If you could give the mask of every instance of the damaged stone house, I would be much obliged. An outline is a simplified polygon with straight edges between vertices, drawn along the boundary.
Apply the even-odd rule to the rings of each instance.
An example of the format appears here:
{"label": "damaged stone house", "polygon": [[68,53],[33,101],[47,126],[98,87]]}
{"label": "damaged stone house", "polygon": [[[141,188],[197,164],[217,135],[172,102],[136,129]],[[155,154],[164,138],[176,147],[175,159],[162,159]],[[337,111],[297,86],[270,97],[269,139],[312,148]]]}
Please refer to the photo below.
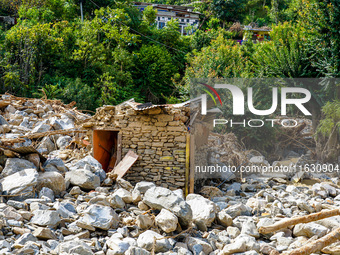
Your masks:
{"label": "damaged stone house", "polygon": [[[195,175],[193,165],[194,151],[189,148],[193,146],[203,146],[208,142],[204,140],[202,133],[210,131],[205,125],[199,125],[192,126],[192,117],[190,113],[189,103],[175,104],[152,105],[151,103],[141,104],[136,102],[132,99],[116,106],[104,106],[97,109],[96,113],[91,120],[83,124],[91,143],[93,155],[102,165],[104,170],[108,172],[112,170],[131,149],[134,152],[138,155],[138,159],[127,172],[124,178],[133,183],[141,181],[150,181],[158,185],[171,189],[176,189],[180,188],[184,189],[186,193],[194,191]],[[200,154],[200,159],[202,162],[202,154]]]}

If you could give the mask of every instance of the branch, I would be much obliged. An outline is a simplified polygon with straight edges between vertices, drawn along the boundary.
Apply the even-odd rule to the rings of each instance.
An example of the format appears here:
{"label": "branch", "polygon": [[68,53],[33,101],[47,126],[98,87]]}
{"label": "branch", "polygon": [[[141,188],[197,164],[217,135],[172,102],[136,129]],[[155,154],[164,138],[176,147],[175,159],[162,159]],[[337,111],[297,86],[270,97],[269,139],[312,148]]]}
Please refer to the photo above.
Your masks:
{"label": "branch", "polygon": [[305,216],[298,217],[290,219],[283,220],[269,226],[261,227],[258,230],[260,234],[266,234],[274,232],[281,229],[287,228],[288,226],[292,226],[301,223],[307,223],[319,220],[326,218],[335,216],[340,215],[340,209],[335,209],[331,210],[323,211]]}

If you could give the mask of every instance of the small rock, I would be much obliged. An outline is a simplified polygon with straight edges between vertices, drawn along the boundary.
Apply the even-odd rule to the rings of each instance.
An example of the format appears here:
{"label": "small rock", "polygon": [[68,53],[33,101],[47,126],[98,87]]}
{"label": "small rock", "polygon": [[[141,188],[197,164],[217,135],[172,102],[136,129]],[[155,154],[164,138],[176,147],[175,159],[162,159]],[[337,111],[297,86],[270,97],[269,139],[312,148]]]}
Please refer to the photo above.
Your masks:
{"label": "small rock", "polygon": [[37,169],[37,168],[33,163],[29,161],[24,159],[14,158],[8,158],[6,162],[5,166],[1,174],[2,174],[3,177],[5,177],[13,174],[26,169]]}
{"label": "small rock", "polygon": [[30,211],[32,212],[36,210],[48,210],[50,207],[46,205],[39,202],[33,202],[31,203],[30,204]]}
{"label": "small rock", "polygon": [[46,240],[51,239],[57,239],[56,235],[51,231],[52,230],[48,228],[44,228],[40,227],[36,229],[33,233],[34,236],[40,239]]}
{"label": "small rock", "polygon": [[40,190],[39,194],[39,198],[43,197],[43,196],[47,197],[51,199],[51,201],[54,201],[54,194],[53,190],[50,189],[46,187],[44,187]]}
{"label": "small rock", "polygon": [[16,209],[25,209],[26,207],[25,203],[13,200],[8,200],[7,203],[7,205],[14,207]]}
{"label": "small rock", "polygon": [[141,210],[145,211],[149,210],[149,206],[147,206],[143,201],[139,201],[141,202],[138,202],[138,208]]}
{"label": "small rock", "polygon": [[125,206],[125,204],[123,200],[120,196],[112,194],[108,198],[110,205],[113,208],[124,208]]}
{"label": "small rock", "polygon": [[31,132],[32,134],[37,133],[41,133],[45,132],[50,131],[51,127],[52,126],[42,123],[38,124]]}
{"label": "small rock", "polygon": [[325,190],[330,196],[334,197],[337,195],[337,191],[336,188],[329,184],[329,183],[324,182],[322,183],[321,184],[321,188]]}
{"label": "small rock", "polygon": [[255,237],[255,238],[259,238],[260,236],[259,232],[258,232],[254,223],[252,220],[247,220],[249,221],[244,222],[242,226],[242,229],[241,234],[244,234]]}
{"label": "small rock", "polygon": [[64,177],[59,173],[57,172],[42,172],[44,173],[39,173],[37,188],[39,190],[40,190],[44,187],[46,187],[50,189],[54,192],[55,195],[59,195],[66,190],[66,186]]}
{"label": "small rock", "polygon": [[143,229],[147,229],[151,227],[153,224],[153,219],[148,215],[144,215],[140,214],[142,215],[138,215],[136,219],[136,224],[139,228]]}
{"label": "small rock", "polygon": [[117,227],[119,222],[118,216],[113,210],[113,209],[107,206],[95,205],[91,205],[91,206],[87,208],[84,212],[84,216],[83,216],[77,221],[84,224],[90,226],[101,229],[106,230]]}
{"label": "small rock", "polygon": [[37,238],[33,235],[30,233],[26,233],[24,234],[16,240],[13,246],[13,247],[17,249],[20,248],[24,247],[25,244],[30,241],[36,242],[37,240]]}
{"label": "small rock", "polygon": [[67,201],[58,202],[60,201],[57,202],[53,204],[55,205],[53,207],[55,208],[62,218],[70,218],[74,216],[77,212],[73,204]]}
{"label": "small rock", "polygon": [[43,154],[48,154],[53,151],[57,149],[53,141],[47,136],[48,137],[44,137],[40,143],[37,149],[37,151]]}
{"label": "small rock", "polygon": [[123,201],[128,204],[133,202],[132,194],[130,192],[122,188],[119,188],[119,189],[115,191],[113,195],[117,195],[122,198]]}
{"label": "small rock", "polygon": [[130,246],[128,250],[125,253],[125,255],[149,255],[152,254],[148,251],[142,248],[136,247],[132,247]]}
{"label": "small rock", "polygon": [[36,210],[33,212],[33,216],[31,219],[31,223],[36,224],[40,226],[46,226],[54,228],[55,227],[59,224],[61,220],[58,212],[49,210]]}
{"label": "small rock", "polygon": [[214,221],[216,216],[217,208],[216,204],[200,195],[194,194],[190,194],[186,197],[186,201],[190,206],[193,213],[193,220],[195,223],[197,222],[205,224],[206,227],[210,227],[212,222]]}
{"label": "small rock", "polygon": [[37,170],[38,168],[39,170],[40,164],[40,157],[38,153],[32,153],[30,154],[25,158],[29,161],[33,163]]}
{"label": "small rock", "polygon": [[261,218],[257,224],[257,229],[259,229],[261,227],[269,226],[274,224],[275,223],[274,219],[268,218]]}
{"label": "small rock", "polygon": [[38,174],[36,170],[34,169],[26,169],[13,174],[8,176],[0,180],[0,184],[2,187],[2,191],[7,195],[16,195],[24,193],[26,193],[28,197],[30,192],[31,196],[33,192],[33,187],[37,185],[38,179]]}
{"label": "small rock", "polygon": [[78,195],[82,194],[82,191],[79,186],[76,186],[72,187],[72,188],[69,193],[69,194],[75,196],[73,195]]}
{"label": "small rock", "polygon": [[133,190],[131,194],[132,194],[132,202],[135,204],[141,201],[142,199],[141,193],[137,190]]}
{"label": "small rock", "polygon": [[233,205],[225,209],[225,212],[233,218],[231,219],[234,219],[239,216],[252,216],[251,209],[250,207],[245,205],[241,203],[238,204],[234,205]]}
{"label": "small rock", "polygon": [[294,236],[305,236],[310,238],[311,237],[315,235],[319,237],[319,238],[327,234],[328,230],[329,229],[323,226],[312,222],[313,223],[299,224],[295,225],[293,232]]}
{"label": "small rock", "polygon": [[301,200],[299,200],[297,204],[298,206],[301,210],[306,211],[309,213],[314,213],[315,211],[315,209],[306,202]]}
{"label": "small rock", "polygon": [[46,172],[55,171],[59,171],[57,172],[64,173],[68,171],[68,170],[63,161],[59,158],[50,158],[52,159],[48,159],[44,164],[43,167]]}
{"label": "small rock", "polygon": [[[149,251],[153,250],[153,245],[155,249],[154,251],[157,252],[164,252],[169,251],[172,247],[168,240],[168,239],[163,238],[163,236],[151,230],[147,230],[138,237],[137,242],[138,246],[147,250]],[[154,241],[156,237],[155,245],[156,246],[154,246]]]}
{"label": "small rock", "polygon": [[153,183],[151,182],[147,182],[143,181],[141,182],[139,182],[135,185],[134,190],[136,190],[140,192],[141,194],[145,194],[146,191],[151,188],[155,188],[157,186]]}
{"label": "small rock", "polygon": [[[120,240],[120,239],[115,237],[111,237],[106,243],[107,245],[110,249],[107,254],[123,255],[128,250],[131,245],[130,242],[127,241],[123,239],[124,240]],[[131,238],[127,238],[133,240],[133,246],[136,246],[137,244],[135,240]]]}
{"label": "small rock", "polygon": [[218,212],[217,216],[218,222],[222,225],[226,227],[231,226],[233,224],[233,220],[231,216],[228,213],[227,215],[226,209],[221,210],[223,211]]}
{"label": "small rock", "polygon": [[238,241],[230,244],[225,245],[223,249],[220,254],[223,255],[235,254],[236,253],[245,252],[247,250],[247,246],[246,245],[245,240],[242,239],[242,241]]}
{"label": "small rock", "polygon": [[79,187],[90,190],[90,189],[94,189],[100,186],[100,178],[96,175],[90,171],[88,170],[80,169],[82,170],[74,170],[66,173],[65,176],[65,181],[68,182],[68,181],[73,185],[79,186]]}
{"label": "small rock", "polygon": [[334,243],[326,247],[321,250],[323,254],[324,253],[327,254],[336,255],[340,254],[340,242],[335,242],[337,243]]}
{"label": "small rock", "polygon": [[58,138],[56,142],[56,144],[59,150],[60,149],[64,149],[69,145],[72,140],[73,139],[69,136],[62,136]]}
{"label": "small rock", "polygon": [[100,169],[102,169],[102,166],[93,156],[89,155],[85,157],[84,157],[74,164],[73,168],[76,169],[83,169],[87,166],[85,165],[89,165],[93,173],[97,170]]}
{"label": "small rock", "polygon": [[[287,237],[278,237],[277,240],[277,246],[286,247],[285,249],[288,249],[289,245],[293,242],[293,238],[289,237],[291,238]],[[283,250],[282,248],[278,250]]]}
{"label": "small rock", "polygon": [[0,240],[0,252],[2,249],[6,249],[6,247],[9,251],[11,248],[11,244],[5,240]]}
{"label": "small rock", "polygon": [[177,229],[178,219],[174,214],[169,211],[165,209],[162,209],[160,213],[157,215],[155,219],[157,226],[161,228],[164,232],[169,233],[174,231]]}
{"label": "small rock", "polygon": [[173,190],[173,191],[176,195],[184,200],[185,200],[184,194],[182,189],[175,189],[177,190]]}
{"label": "small rock", "polygon": [[65,253],[70,254],[92,255],[93,255],[93,253],[90,246],[88,245],[84,242],[80,240],[73,240],[69,241],[60,243],[56,249],[57,250],[57,254],[61,254]]}
{"label": "small rock", "polygon": [[240,231],[237,227],[234,227],[230,226],[227,228],[227,232],[230,238],[234,239],[238,236],[239,236],[241,232]]}
{"label": "small rock", "polygon": [[196,245],[200,245],[202,248],[202,252],[203,250],[204,254],[208,254],[213,251],[212,247],[211,246],[208,242],[203,239],[192,237],[188,237],[186,241],[187,244],[190,251],[194,252],[194,248]]}
{"label": "small rock", "polygon": [[182,199],[175,194],[171,190],[161,187],[154,187],[148,189],[144,195],[143,202],[152,208],[159,209],[167,209],[173,213],[179,218],[179,222],[185,227],[189,225],[192,220],[192,211],[190,205],[188,204]]}

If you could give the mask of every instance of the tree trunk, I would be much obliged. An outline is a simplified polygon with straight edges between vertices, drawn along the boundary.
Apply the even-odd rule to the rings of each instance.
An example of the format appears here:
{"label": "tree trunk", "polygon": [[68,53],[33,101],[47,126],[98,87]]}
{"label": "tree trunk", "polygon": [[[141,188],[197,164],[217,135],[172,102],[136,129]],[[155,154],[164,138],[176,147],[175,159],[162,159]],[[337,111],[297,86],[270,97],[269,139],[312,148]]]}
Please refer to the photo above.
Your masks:
{"label": "tree trunk", "polygon": [[282,253],[285,255],[307,255],[320,252],[323,248],[328,246],[333,243],[340,240],[340,228],[335,229],[335,230],[321,238],[305,245],[299,248],[286,252]]}
{"label": "tree trunk", "polygon": [[258,231],[259,231],[260,234],[266,234],[274,232],[300,223],[307,223],[335,216],[340,215],[340,209],[332,209],[334,210],[329,210],[316,213],[304,216],[294,218],[290,219],[286,219],[269,226],[260,227]]}

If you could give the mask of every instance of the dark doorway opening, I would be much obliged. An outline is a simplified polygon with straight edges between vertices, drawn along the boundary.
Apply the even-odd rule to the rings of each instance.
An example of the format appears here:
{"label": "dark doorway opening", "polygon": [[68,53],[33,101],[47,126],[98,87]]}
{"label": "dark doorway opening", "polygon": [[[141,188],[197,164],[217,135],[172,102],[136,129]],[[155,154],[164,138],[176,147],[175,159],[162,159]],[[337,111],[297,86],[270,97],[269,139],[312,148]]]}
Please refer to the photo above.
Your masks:
{"label": "dark doorway opening", "polygon": [[93,154],[94,158],[98,160],[102,165],[103,169],[107,172],[111,171],[113,169],[120,159],[120,155],[119,148],[120,148],[118,131],[104,130],[93,130]]}

